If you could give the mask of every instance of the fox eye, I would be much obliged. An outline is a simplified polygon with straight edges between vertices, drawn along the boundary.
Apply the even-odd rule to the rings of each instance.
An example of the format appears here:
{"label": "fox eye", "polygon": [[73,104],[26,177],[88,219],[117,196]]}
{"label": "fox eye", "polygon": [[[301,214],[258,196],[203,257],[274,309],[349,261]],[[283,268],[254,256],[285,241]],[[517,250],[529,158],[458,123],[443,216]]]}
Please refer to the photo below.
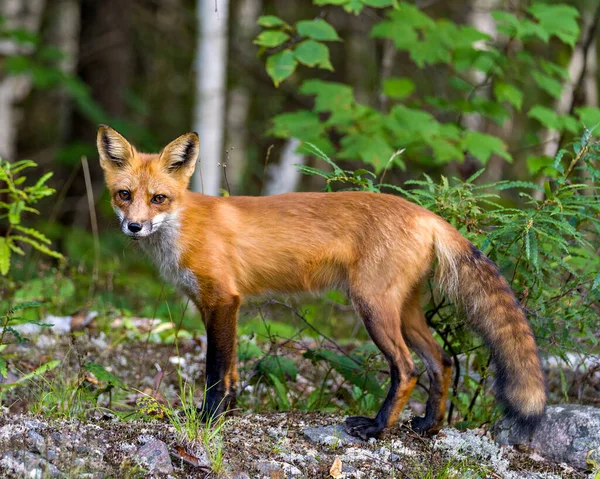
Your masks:
{"label": "fox eye", "polygon": [[119,190],[118,193],[119,198],[124,201],[128,201],[131,199],[131,195],[130,191],[126,190]]}
{"label": "fox eye", "polygon": [[152,203],[157,204],[162,204],[167,198],[165,195],[160,194],[153,196],[153,198],[151,200]]}

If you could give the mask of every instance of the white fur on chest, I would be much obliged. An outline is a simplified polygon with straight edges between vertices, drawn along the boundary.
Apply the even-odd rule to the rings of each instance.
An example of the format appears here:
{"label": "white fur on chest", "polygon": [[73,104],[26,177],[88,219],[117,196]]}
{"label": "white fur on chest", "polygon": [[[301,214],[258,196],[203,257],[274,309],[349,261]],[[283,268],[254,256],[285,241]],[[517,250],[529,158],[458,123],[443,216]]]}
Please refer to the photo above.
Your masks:
{"label": "white fur on chest", "polygon": [[180,224],[178,220],[177,213],[165,214],[163,213],[155,217],[153,221],[153,227],[158,229],[153,233],[139,241],[145,252],[150,256],[164,279],[172,284],[189,296],[197,296],[199,292],[199,287],[196,278],[188,268],[181,267],[180,263],[181,253],[178,240]]}

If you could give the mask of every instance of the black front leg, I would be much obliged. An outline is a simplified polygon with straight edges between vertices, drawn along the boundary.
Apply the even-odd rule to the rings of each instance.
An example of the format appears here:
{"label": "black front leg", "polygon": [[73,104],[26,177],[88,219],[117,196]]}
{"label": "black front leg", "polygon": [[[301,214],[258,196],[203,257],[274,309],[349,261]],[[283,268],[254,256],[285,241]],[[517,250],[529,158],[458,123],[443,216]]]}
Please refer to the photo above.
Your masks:
{"label": "black front leg", "polygon": [[240,301],[236,295],[220,301],[215,307],[202,307],[202,313],[207,332],[207,347],[205,385],[205,395],[201,411],[203,421],[214,419],[225,412],[234,405],[237,376],[236,355],[237,317]]}

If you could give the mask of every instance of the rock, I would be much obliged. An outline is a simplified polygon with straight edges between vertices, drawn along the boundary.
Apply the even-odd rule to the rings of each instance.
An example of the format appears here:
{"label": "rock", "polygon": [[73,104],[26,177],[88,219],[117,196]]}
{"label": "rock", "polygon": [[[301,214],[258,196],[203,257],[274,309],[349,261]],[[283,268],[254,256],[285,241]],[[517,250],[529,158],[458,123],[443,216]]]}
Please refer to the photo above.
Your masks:
{"label": "rock", "polygon": [[41,455],[47,459],[52,460],[56,459],[56,452],[53,450],[48,448],[44,437],[33,429],[30,429],[27,434],[26,438],[26,442],[28,445],[30,450],[37,453]]}
{"label": "rock", "polygon": [[600,450],[600,408],[571,404],[549,406],[539,426],[531,438],[524,437],[517,432],[509,420],[503,419],[497,422],[494,429],[496,441],[503,445],[513,444],[521,444],[533,448],[546,458],[561,463],[566,463],[581,468],[586,468],[586,456],[591,451]]}
{"label": "rock", "polygon": [[142,465],[147,468],[149,473],[155,473],[168,474],[173,473],[174,469],[170,457],[169,452],[165,443],[157,439],[152,439],[147,442],[137,450],[137,458]]}
{"label": "rock", "polygon": [[4,453],[0,459],[0,466],[4,469],[9,471],[20,477],[26,477],[34,479],[52,477],[58,477],[62,475],[58,468],[43,458],[35,454],[28,451],[9,451]]}
{"label": "rock", "polygon": [[302,475],[302,472],[297,467],[290,464],[284,462],[270,461],[265,461],[257,464],[257,467],[261,474],[269,478],[291,478]]}
{"label": "rock", "polygon": [[332,425],[323,427],[308,428],[303,431],[304,436],[312,443],[336,447],[350,445],[363,444],[362,440],[353,436],[349,435],[341,425]]}
{"label": "rock", "polygon": [[243,472],[237,472],[239,473],[234,473],[228,476],[227,479],[251,479],[249,475]]}

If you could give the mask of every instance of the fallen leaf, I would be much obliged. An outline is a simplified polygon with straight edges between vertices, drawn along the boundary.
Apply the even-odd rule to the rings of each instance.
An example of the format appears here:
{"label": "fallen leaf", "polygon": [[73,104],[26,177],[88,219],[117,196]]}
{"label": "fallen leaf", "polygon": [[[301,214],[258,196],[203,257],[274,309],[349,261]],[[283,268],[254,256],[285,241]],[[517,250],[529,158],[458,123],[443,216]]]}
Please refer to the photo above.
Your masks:
{"label": "fallen leaf", "polygon": [[343,477],[342,468],[342,463],[339,457],[340,456],[336,456],[332,465],[330,469],[330,477],[332,477],[335,479],[339,479]]}

